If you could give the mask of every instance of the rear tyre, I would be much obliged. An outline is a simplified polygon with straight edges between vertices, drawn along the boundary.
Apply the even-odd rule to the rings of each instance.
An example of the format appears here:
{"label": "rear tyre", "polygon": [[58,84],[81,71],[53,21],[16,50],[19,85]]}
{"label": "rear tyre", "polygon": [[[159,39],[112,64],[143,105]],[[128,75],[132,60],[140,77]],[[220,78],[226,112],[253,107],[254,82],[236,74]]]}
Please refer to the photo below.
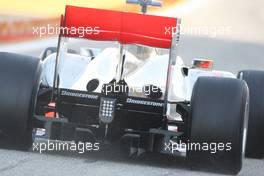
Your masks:
{"label": "rear tyre", "polygon": [[249,113],[249,122],[247,138],[246,153],[246,157],[255,158],[263,158],[264,156],[264,102],[264,71],[257,71],[249,70],[247,71],[243,71],[239,72],[238,77],[240,79],[241,79],[245,80],[248,85],[249,89],[250,98]]}
{"label": "rear tyre", "polygon": [[247,111],[248,107],[248,89],[246,84],[244,81],[228,78],[218,78],[201,77],[197,81],[194,87],[191,102],[191,113],[189,121],[190,126],[189,137],[189,145],[193,146],[187,149],[187,155],[191,168],[206,170],[217,172],[232,174],[236,174],[241,170],[243,155],[245,147],[245,135],[244,130],[247,126],[247,121],[248,115]]}
{"label": "rear tyre", "polygon": [[40,79],[41,69],[41,63],[39,59],[31,57],[16,54],[6,53],[0,52],[0,127],[1,131],[0,138],[0,147],[3,148],[23,150],[28,150],[32,145],[32,128],[34,108],[35,103]]}

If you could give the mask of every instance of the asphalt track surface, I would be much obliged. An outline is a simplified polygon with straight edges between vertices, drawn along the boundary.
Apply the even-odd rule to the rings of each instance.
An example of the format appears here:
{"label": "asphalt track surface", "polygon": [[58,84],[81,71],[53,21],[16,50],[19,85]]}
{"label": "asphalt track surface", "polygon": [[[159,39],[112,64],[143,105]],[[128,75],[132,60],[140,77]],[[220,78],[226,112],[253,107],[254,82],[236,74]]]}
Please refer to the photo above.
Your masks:
{"label": "asphalt track surface", "polygon": [[[161,156],[150,155],[150,156],[137,159],[128,158],[126,154],[120,151],[118,147],[108,147],[98,152],[90,152],[83,154],[79,154],[75,152],[47,152],[40,154],[35,151],[23,152],[8,150],[0,150],[0,176],[25,176],[29,175],[44,176],[50,175],[69,176],[75,175],[82,176],[98,175],[99,176],[130,176],[134,175],[139,176],[172,176],[176,175],[183,176],[200,176],[219,175],[201,171],[193,171],[189,169],[184,158],[169,158]],[[246,69],[264,69],[264,62],[263,57],[264,45],[251,43],[244,43],[232,41],[203,38],[198,38],[183,36],[181,42],[179,49],[179,53],[189,64],[192,58],[210,58],[215,60],[215,68],[230,71],[235,73],[239,70]],[[262,176],[264,172],[264,160],[246,159],[242,170],[239,174],[241,176]],[[21,53],[37,56],[40,52],[43,46],[39,45],[40,49],[28,50]],[[16,51],[12,47],[9,51]],[[1,52],[4,47],[0,47]],[[16,48],[20,53],[19,48]],[[6,46],[4,49],[7,50]]]}

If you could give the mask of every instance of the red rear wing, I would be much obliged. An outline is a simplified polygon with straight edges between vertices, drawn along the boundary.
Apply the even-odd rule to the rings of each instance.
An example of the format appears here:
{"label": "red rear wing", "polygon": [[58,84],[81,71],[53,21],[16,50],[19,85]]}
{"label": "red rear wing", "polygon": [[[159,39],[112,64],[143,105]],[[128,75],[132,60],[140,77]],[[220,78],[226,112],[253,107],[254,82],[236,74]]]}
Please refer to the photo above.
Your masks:
{"label": "red rear wing", "polygon": [[[62,35],[66,37],[82,37],[88,39],[94,40],[113,41],[118,41],[123,44],[138,44],[161,48],[170,48],[171,44],[173,31],[168,31],[168,29],[176,29],[177,22],[176,18],[165,17],[132,13],[107,10],[94,9],[90,8],[86,8],[71,6],[66,6],[65,18],[62,25],[71,31],[66,33],[64,31]],[[76,33],[76,29],[80,31]],[[81,36],[79,35],[81,30]]]}

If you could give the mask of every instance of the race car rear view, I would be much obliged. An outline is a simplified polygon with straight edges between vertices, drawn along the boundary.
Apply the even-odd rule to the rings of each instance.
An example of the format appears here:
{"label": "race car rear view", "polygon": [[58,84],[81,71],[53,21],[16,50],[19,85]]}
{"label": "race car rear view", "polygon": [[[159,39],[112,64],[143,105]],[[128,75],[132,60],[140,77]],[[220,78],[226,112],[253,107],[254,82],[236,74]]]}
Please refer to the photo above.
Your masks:
{"label": "race car rear view", "polygon": [[[45,137],[52,140],[100,143],[100,145],[118,142],[127,147],[129,154],[139,156],[146,152],[153,152],[175,156],[186,157],[192,168],[205,169],[232,174],[237,174],[241,169],[244,156],[259,158],[263,157],[264,137],[264,108],[264,71],[239,71],[237,78],[231,73],[210,70],[213,61],[207,60],[195,60],[192,67],[186,67],[177,52],[180,34],[180,19],[142,14],[85,8],[72,6],[66,6],[65,14],[62,18],[57,52],[41,59],[9,53],[0,53],[0,110],[1,148],[28,150],[32,145],[36,129],[46,129]],[[90,42],[89,56],[80,56],[74,52],[68,53],[67,42],[73,38],[82,38]]]}

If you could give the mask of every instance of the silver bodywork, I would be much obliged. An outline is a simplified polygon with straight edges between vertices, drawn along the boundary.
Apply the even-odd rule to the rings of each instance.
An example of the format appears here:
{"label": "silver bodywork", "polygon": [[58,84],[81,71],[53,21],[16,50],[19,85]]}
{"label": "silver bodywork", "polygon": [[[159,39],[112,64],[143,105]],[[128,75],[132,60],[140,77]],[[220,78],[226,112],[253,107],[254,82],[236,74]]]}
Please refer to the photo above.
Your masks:
{"label": "silver bodywork", "polygon": [[[119,48],[106,48],[92,60],[90,57],[78,55],[76,54],[62,53],[62,60],[60,64],[59,74],[60,76],[60,83],[59,87],[63,88],[86,91],[86,87],[88,82],[93,79],[99,79],[99,85],[95,92],[100,92],[103,84],[108,83],[116,77],[116,67],[119,61],[117,56],[119,52]],[[166,87],[166,75],[168,63],[168,54],[161,55],[151,54],[151,58],[143,61],[139,59],[132,54],[128,52],[126,54],[126,63],[124,69],[124,77],[129,87],[134,87],[136,90],[150,84],[157,86],[164,92]],[[188,77],[183,74],[182,69],[185,65],[181,57],[177,56],[176,63],[173,67],[171,87],[168,96],[169,100],[174,102],[185,101],[189,101],[191,97],[193,87],[198,77],[202,76],[225,77],[236,78],[235,75],[229,72],[212,70],[214,71],[208,71],[196,69],[189,69]],[[56,57],[56,52],[46,58],[43,64],[44,69],[42,77],[42,84],[53,87],[54,69]],[[138,96],[144,96],[143,94]]]}

